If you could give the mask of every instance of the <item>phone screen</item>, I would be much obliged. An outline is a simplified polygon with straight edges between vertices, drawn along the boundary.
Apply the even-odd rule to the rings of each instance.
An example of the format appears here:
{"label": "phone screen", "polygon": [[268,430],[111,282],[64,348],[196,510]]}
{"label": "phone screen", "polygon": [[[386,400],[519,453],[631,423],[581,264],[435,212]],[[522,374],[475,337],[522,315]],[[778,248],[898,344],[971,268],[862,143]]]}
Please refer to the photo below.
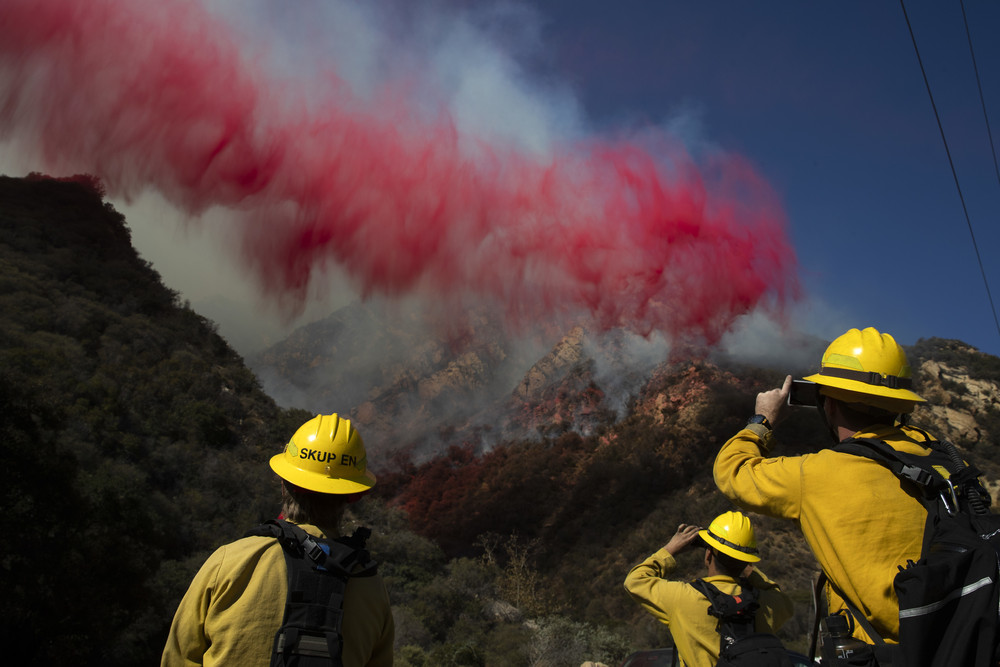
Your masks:
{"label": "phone screen", "polygon": [[788,405],[795,406],[817,407],[819,393],[817,384],[813,382],[805,380],[793,380],[788,398]]}

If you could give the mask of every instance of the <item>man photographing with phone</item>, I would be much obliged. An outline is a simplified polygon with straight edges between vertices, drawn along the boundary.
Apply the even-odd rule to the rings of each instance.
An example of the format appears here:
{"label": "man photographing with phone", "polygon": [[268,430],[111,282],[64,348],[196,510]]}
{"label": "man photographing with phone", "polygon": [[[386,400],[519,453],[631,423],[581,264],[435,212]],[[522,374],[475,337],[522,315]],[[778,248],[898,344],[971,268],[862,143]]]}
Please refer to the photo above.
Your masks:
{"label": "man photographing with phone", "polygon": [[[754,414],[745,426],[721,448],[714,465],[714,478],[720,490],[740,507],[758,513],[796,521],[829,581],[826,592],[829,615],[848,608],[848,600],[889,644],[899,641],[898,601],[892,584],[900,566],[920,558],[926,511],[918,498],[907,491],[893,473],[869,459],[828,448],[800,456],[770,456],[773,440],[772,428],[782,420],[790,403],[813,405],[835,445],[855,437],[881,440],[895,450],[910,454],[926,454],[933,437],[919,428],[903,425],[901,417],[925,400],[911,390],[912,373],[903,350],[890,335],[868,328],[850,330],[827,346],[819,372],[795,383],[789,375],[781,387],[757,395]],[[860,623],[852,623],[854,636],[870,644],[874,642]]]}

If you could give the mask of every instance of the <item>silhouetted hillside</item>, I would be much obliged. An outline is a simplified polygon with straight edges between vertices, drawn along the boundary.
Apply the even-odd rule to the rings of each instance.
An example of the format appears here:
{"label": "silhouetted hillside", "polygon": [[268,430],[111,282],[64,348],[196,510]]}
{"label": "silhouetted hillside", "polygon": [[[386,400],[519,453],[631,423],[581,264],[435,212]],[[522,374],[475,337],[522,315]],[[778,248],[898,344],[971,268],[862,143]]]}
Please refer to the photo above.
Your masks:
{"label": "silhouetted hillside", "polygon": [[15,657],[32,664],[148,664],[156,661],[177,600],[206,551],[276,512],[276,487],[261,462],[280,447],[301,416],[280,411],[209,322],[184,307],[134,251],[126,223],[86,178],[65,182],[0,178],[0,397],[4,544],[0,633]]}

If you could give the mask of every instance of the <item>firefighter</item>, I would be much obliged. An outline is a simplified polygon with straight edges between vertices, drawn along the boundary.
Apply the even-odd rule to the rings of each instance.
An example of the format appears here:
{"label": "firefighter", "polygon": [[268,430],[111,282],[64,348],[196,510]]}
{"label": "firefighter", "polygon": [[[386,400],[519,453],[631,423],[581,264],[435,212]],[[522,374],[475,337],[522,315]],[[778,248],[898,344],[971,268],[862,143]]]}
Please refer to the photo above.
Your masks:
{"label": "firefighter", "polygon": [[717,619],[707,613],[710,605],[706,596],[687,581],[672,581],[667,578],[677,568],[676,555],[691,548],[704,548],[704,564],[708,575],[703,579],[728,595],[740,594],[747,583],[759,592],[759,608],[756,615],[756,632],[773,633],[793,615],[793,602],[777,585],[752,565],[760,561],[755,534],[749,518],[739,512],[729,511],[715,518],[707,530],[694,525],[681,524],[666,545],[628,572],[624,585],[627,591],[643,608],[668,627],[683,665],[690,667],[714,667],[720,656],[720,637]]}
{"label": "firefighter", "polygon": [[[221,547],[209,557],[191,583],[176,612],[162,657],[162,665],[270,665],[274,640],[284,618],[288,586],[284,550],[274,537],[250,536]],[[312,536],[333,539],[341,536],[341,522],[346,506],[375,485],[376,477],[368,470],[365,447],[360,435],[349,420],[336,415],[319,415],[300,426],[282,451],[270,459],[270,467],[282,480],[283,518]],[[380,575],[349,578],[343,597],[342,650],[343,667],[390,667],[393,662],[394,623],[387,591]]]}
{"label": "firefighter", "polygon": [[[920,501],[901,487],[899,480],[880,464],[862,457],[826,449],[799,456],[772,456],[773,428],[784,417],[792,380],[788,375],[781,387],[757,395],[754,414],[745,427],[723,445],[714,463],[714,478],[720,490],[740,507],[766,515],[795,520],[828,579],[826,595],[830,615],[847,609],[845,597],[869,620],[874,630],[890,643],[898,642],[898,605],[892,583],[900,565],[920,557],[926,511]],[[903,417],[925,400],[911,390],[912,372],[902,348],[889,334],[870,328],[852,329],[830,343],[823,356],[819,372],[804,379],[818,384],[817,408],[834,444],[855,437],[878,438],[902,453],[927,454],[924,443],[933,439],[926,431],[903,424]],[[861,626],[855,622],[854,637],[873,643]]]}

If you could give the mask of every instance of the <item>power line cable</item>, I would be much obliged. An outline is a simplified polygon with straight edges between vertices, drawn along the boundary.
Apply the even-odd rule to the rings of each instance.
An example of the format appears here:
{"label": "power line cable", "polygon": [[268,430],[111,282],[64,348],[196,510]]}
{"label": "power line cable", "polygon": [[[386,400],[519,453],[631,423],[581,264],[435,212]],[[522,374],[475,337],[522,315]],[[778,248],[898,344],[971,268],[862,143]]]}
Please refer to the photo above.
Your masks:
{"label": "power line cable", "polygon": [[998,165],[997,153],[993,139],[984,97],[982,87],[981,80],[973,47],[964,4],[964,0],[960,0],[960,4],[972,61],[973,67],[975,74],[982,108],[988,136],[996,174],[1000,184],[1000,165]]}
{"label": "power line cable", "polygon": [[911,24],[905,8],[904,0],[900,0],[900,4],[916,55],[930,101],[944,146],[955,184],[957,189],[977,260],[982,276],[992,314],[995,322],[998,334],[1000,334],[1000,318],[998,318],[988,281],[965,200],[960,185],[953,159],[948,145],[943,127],[920,54]]}

